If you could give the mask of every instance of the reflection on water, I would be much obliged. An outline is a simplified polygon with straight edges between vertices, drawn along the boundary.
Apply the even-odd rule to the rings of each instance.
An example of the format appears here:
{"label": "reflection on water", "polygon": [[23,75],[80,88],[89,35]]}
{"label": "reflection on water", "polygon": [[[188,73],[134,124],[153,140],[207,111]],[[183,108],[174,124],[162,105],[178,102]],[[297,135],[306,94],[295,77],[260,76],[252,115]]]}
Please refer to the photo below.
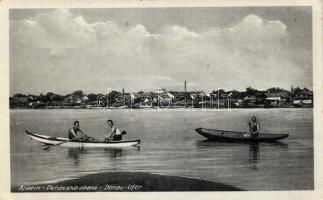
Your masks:
{"label": "reflection on water", "polygon": [[250,143],[249,146],[250,144],[249,157],[249,161],[251,165],[251,168],[254,169],[258,169],[257,164],[259,157],[259,144],[257,143]]}
{"label": "reflection on water", "polygon": [[68,151],[68,158],[72,159],[74,160],[74,164],[75,166],[79,166],[80,162],[80,156],[81,154],[85,154],[86,153],[86,149],[80,148],[69,148]]}
{"label": "reflection on water", "polygon": [[287,144],[283,142],[275,141],[277,142],[262,142],[258,143],[254,142],[228,142],[222,141],[220,142],[208,140],[207,139],[205,140],[198,140],[196,143],[196,147],[199,148],[214,147],[234,147],[248,146],[248,147],[251,145],[264,146],[272,148],[276,148],[279,149],[284,150],[288,149],[288,144]]}
{"label": "reflection on water", "polygon": [[[203,140],[201,141],[197,141],[196,143],[196,147],[201,150],[202,149],[212,152],[211,151],[215,152],[213,155],[215,155],[216,151],[221,152],[229,151],[234,152],[240,152],[237,159],[243,159],[248,160],[251,169],[256,170],[258,169],[258,162],[261,161],[261,151],[263,151],[263,153],[270,154],[271,152],[275,152],[277,154],[288,151],[288,144],[282,143],[282,142],[260,143],[245,143],[223,142],[218,142],[207,140]],[[249,155],[244,157],[243,156],[243,152],[247,152],[247,149],[249,149]]]}
{"label": "reflection on water", "polygon": [[109,157],[113,160],[113,159],[117,159],[119,157],[125,156],[123,152],[123,149],[119,148],[121,149],[104,149],[104,151],[105,155]]}
{"label": "reflection on water", "polygon": [[[89,173],[106,172],[133,171],[159,173],[180,176],[188,176],[216,182],[221,182],[248,190],[290,190],[313,189],[313,113],[311,109],[267,109],[233,110],[229,112],[218,112],[214,111],[206,112],[197,110],[193,112],[170,110],[157,113],[139,110],[129,112],[123,111],[71,110],[20,110],[10,111],[11,182],[13,186],[24,184],[31,184],[69,177],[78,177]],[[25,129],[33,130],[38,133],[53,136],[66,137],[66,130],[76,119],[82,122],[82,130],[99,139],[107,130],[103,119],[107,119],[107,115],[128,131],[125,139],[141,139],[140,150],[136,148],[112,149],[69,149],[58,146],[45,152],[41,145],[25,136]],[[195,128],[200,126],[220,129],[241,131],[246,129],[246,121],[253,115],[259,116],[263,132],[272,133],[291,132],[290,136],[281,142],[252,144],[248,143],[225,143],[202,141],[203,137],[195,132]],[[272,126],[281,123],[283,127]]]}
{"label": "reflection on water", "polygon": [[78,166],[83,162],[89,162],[91,161],[87,161],[87,157],[90,159],[94,157],[99,156],[104,158],[112,165],[113,165],[115,169],[116,167],[117,162],[119,162],[127,158],[126,157],[127,153],[139,152],[140,151],[140,147],[132,147],[124,149],[120,148],[116,148],[96,149],[74,148],[68,148],[67,151],[67,157],[73,161],[74,166]]}
{"label": "reflection on water", "polygon": [[288,150],[288,144],[285,144],[287,143],[276,141],[278,142],[275,142],[267,143],[269,146],[274,148],[284,150],[284,151]]}

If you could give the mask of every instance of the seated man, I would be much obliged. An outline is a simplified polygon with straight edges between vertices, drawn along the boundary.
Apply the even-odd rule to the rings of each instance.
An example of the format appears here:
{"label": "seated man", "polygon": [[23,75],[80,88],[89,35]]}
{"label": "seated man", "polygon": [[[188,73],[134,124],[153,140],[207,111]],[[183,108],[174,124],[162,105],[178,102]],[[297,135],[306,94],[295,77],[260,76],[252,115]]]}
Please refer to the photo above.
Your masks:
{"label": "seated man", "polygon": [[251,119],[251,122],[248,123],[249,127],[250,133],[248,133],[244,134],[244,137],[247,138],[257,138],[259,134],[260,130],[260,125],[257,121],[256,117],[254,115]]}
{"label": "seated man", "polygon": [[109,141],[111,140],[118,141],[122,140],[122,134],[123,134],[117,126],[115,126],[112,120],[107,120],[107,123],[110,128],[111,128],[111,132],[109,136],[106,139],[105,137],[105,141]]}
{"label": "seated man", "polygon": [[[78,141],[82,139],[83,138],[87,137],[87,135],[82,131],[80,129],[79,121],[74,121],[74,125],[73,127],[69,129],[68,133],[68,137],[70,141]],[[77,137],[80,132],[82,135],[81,137]]]}

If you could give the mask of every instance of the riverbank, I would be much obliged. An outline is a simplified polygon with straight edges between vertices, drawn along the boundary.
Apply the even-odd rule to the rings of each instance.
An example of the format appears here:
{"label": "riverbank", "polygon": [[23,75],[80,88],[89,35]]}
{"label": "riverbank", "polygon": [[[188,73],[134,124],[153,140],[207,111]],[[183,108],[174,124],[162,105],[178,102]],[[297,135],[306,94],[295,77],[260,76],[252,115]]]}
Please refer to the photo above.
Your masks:
{"label": "riverbank", "polygon": [[313,109],[313,107],[295,107],[291,106],[289,107],[273,107],[269,108],[259,107],[251,107],[231,108],[227,108],[219,107],[221,108],[212,107],[214,108],[204,107],[199,107],[201,108],[193,107],[181,107],[171,108],[173,107],[167,108],[168,107],[162,108],[153,107],[151,108],[126,108],[122,107],[122,108],[115,107],[111,107],[107,108],[103,107],[84,108],[78,107],[65,107],[45,108],[47,107],[41,108],[33,108],[21,107],[9,108],[9,110],[30,110],[28,111],[35,110],[147,110],[152,111],[173,110],[190,110],[188,111],[195,110],[221,110],[219,111],[228,110],[253,110],[262,109],[266,110],[285,109],[287,110],[290,109],[300,110],[305,109]]}
{"label": "riverbank", "polygon": [[192,178],[174,176],[155,174],[140,172],[111,172],[109,173],[99,173],[87,175],[79,178],[51,184],[29,185],[16,186],[11,188],[11,192],[132,192],[155,191],[240,191],[241,189],[231,186],[219,183]]}

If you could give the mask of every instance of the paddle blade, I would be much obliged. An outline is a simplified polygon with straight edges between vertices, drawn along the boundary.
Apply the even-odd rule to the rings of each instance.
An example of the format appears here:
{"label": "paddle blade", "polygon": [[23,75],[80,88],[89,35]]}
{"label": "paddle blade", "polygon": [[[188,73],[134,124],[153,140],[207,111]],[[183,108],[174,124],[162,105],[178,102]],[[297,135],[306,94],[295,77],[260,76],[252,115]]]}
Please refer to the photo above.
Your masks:
{"label": "paddle blade", "polygon": [[43,148],[43,150],[47,150],[52,146],[47,146]]}
{"label": "paddle blade", "polygon": [[67,142],[69,141],[65,141],[60,143],[59,143],[49,146],[48,146],[44,148],[43,149],[43,150],[47,150],[53,147],[58,146]]}

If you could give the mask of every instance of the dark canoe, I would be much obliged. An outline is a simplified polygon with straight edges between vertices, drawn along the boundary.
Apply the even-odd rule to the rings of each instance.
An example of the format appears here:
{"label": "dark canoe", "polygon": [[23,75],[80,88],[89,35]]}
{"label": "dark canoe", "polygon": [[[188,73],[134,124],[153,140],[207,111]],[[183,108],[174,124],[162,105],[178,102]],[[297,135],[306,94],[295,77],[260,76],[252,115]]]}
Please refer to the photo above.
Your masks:
{"label": "dark canoe", "polygon": [[233,142],[272,142],[286,138],[290,135],[288,134],[259,134],[258,137],[254,138],[245,138],[244,135],[246,132],[226,131],[222,130],[218,130],[201,128],[196,128],[198,129],[195,129],[199,134],[205,137],[210,140],[214,141]]}

